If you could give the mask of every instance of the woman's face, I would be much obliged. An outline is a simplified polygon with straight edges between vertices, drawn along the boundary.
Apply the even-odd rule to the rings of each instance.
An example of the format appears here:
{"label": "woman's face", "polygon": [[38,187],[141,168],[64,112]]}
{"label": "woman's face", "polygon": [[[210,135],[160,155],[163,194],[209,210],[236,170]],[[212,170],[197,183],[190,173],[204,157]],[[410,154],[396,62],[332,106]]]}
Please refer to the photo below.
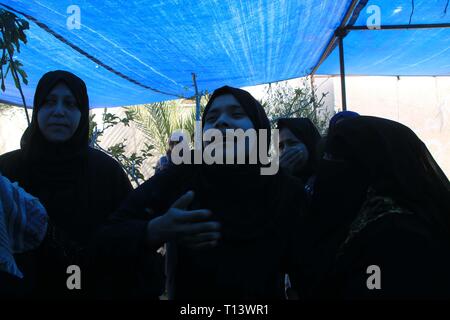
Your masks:
{"label": "woman's face", "polygon": [[309,153],[307,148],[305,144],[299,139],[287,128],[281,128],[280,131],[279,140],[280,162],[280,166],[284,168],[291,174],[295,174],[299,173],[306,164],[309,158]]}
{"label": "woman's face", "polygon": [[281,155],[289,149],[293,147],[297,147],[298,146],[303,145],[302,141],[295,136],[288,128],[282,128],[279,132],[279,150]]}
{"label": "woman's face", "polygon": [[81,117],[81,113],[77,105],[77,101],[68,87],[65,84],[61,83],[55,86],[50,92],[38,112],[37,118],[39,127],[44,137],[51,142],[64,142],[70,139],[73,135],[78,127]]}
{"label": "woman's face", "polygon": [[[234,130],[241,129],[245,132],[249,129],[255,129],[252,122],[240,104],[234,96],[230,94],[226,94],[216,97],[212,103],[208,112],[205,117],[203,132],[204,132],[210,129],[216,129],[220,131],[225,139],[227,129],[232,129]],[[210,145],[211,141],[205,141],[205,146]],[[249,147],[246,143],[246,154],[248,154]],[[224,153],[226,150],[226,145],[230,142],[224,143]],[[236,156],[236,145],[234,144],[235,154]]]}

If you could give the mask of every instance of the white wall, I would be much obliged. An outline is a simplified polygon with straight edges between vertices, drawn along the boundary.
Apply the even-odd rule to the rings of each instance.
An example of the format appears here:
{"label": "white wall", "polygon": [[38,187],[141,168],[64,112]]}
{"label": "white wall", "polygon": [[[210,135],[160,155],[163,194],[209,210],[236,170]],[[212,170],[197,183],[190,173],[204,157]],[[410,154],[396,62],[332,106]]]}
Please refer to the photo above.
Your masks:
{"label": "white wall", "polygon": [[[347,109],[355,111],[363,115],[371,115],[390,119],[404,124],[412,129],[425,143],[435,159],[449,178],[450,176],[450,77],[346,77]],[[341,93],[341,85],[339,77],[332,77],[336,108],[342,110]]]}
{"label": "white wall", "polygon": [[[27,127],[27,122],[25,114],[23,108],[13,107],[5,109],[0,109],[0,154],[20,148],[20,140],[24,131]],[[30,121],[32,114],[32,110],[29,110]]]}
{"label": "white wall", "polygon": [[[425,143],[434,157],[449,178],[450,176],[450,77],[350,77],[346,77],[348,110],[353,110],[365,115],[379,116],[403,123],[413,129],[416,133]],[[22,108],[13,108],[0,113],[0,154],[19,148],[20,138],[26,127],[26,119]],[[323,77],[317,76],[314,81],[319,92],[330,92],[325,101],[329,109],[342,109],[341,98],[340,77]],[[123,128],[113,128],[112,132],[107,132],[102,142],[105,147],[118,142],[126,136],[130,147],[134,146],[138,148],[142,147],[144,136],[135,128]],[[263,94],[263,86],[252,87],[247,89],[258,98]],[[149,164],[146,176],[152,175],[154,163]],[[112,108],[108,111],[122,112],[121,108]],[[97,115],[96,121],[101,120],[101,115]],[[301,83],[298,79],[291,82]],[[103,112],[99,108],[98,113]]]}

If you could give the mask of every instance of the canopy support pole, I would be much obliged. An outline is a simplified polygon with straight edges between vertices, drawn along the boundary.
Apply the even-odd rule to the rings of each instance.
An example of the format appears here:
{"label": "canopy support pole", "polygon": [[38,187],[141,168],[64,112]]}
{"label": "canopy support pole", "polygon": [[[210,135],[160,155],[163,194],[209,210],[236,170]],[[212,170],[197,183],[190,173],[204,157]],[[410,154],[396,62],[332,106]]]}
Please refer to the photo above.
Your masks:
{"label": "canopy support pole", "polygon": [[202,128],[200,118],[201,109],[200,102],[200,95],[198,91],[197,81],[196,78],[196,74],[192,72],[192,78],[195,90],[196,106],[195,119],[196,119],[195,123],[194,132],[194,150],[196,151],[194,155],[196,163],[200,157],[201,160],[202,140]]}
{"label": "canopy support pole", "polygon": [[[317,71],[321,65],[331,53],[335,47],[337,38],[335,33],[334,35],[328,44],[326,48],[315,67],[311,71],[310,75],[314,75]],[[336,31],[343,28],[347,25],[347,22],[351,19],[353,12],[357,6],[360,0],[353,0],[348,9],[339,27],[338,27]]]}
{"label": "canopy support pole", "polygon": [[341,31],[343,30],[338,31],[339,51],[340,68],[341,88],[342,106],[342,110],[345,111],[347,110],[347,103],[346,90],[345,69],[344,48],[344,43],[343,41],[344,35]]}
{"label": "canopy support pole", "polygon": [[315,86],[314,75],[311,75],[310,78],[310,83],[312,96],[312,100],[314,108],[315,109],[317,108],[316,97],[315,90]]}
{"label": "canopy support pole", "polygon": [[365,31],[370,30],[368,31],[381,30],[398,30],[419,29],[431,29],[446,28],[450,28],[450,23],[443,23],[441,24],[419,24],[397,25],[387,25],[381,26],[374,28],[370,28],[366,26],[347,26],[344,28],[348,31],[359,31],[357,30]]}
{"label": "canopy support pole", "polygon": [[196,106],[196,113],[195,117],[196,121],[200,121],[200,97],[198,92],[198,88],[196,78],[196,74],[194,73],[192,73],[192,78],[195,90]]}

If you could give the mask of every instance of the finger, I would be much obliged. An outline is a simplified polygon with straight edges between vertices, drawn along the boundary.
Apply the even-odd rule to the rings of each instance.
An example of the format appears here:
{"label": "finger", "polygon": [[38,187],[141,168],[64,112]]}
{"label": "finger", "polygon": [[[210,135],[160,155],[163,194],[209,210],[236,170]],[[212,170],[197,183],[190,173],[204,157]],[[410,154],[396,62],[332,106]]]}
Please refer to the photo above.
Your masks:
{"label": "finger", "polygon": [[283,155],[281,155],[279,160],[280,164],[282,164],[286,162],[286,157],[284,153]]}
{"label": "finger", "polygon": [[282,163],[286,165],[290,164],[293,160],[293,158],[297,155],[294,153],[290,152],[289,154],[285,154],[287,155],[282,159],[281,159],[280,163]]}
{"label": "finger", "polygon": [[289,163],[291,155],[290,151],[289,153],[284,153],[280,158],[280,164],[285,164]]}
{"label": "finger", "polygon": [[180,210],[176,213],[174,218],[176,222],[190,223],[195,222],[203,222],[211,218],[212,212],[206,209],[200,209],[198,210],[187,211],[185,210]]}
{"label": "finger", "polygon": [[280,161],[287,158],[291,153],[292,153],[290,149],[287,150],[280,155]]}
{"label": "finger", "polygon": [[214,232],[219,231],[220,227],[220,224],[216,222],[206,222],[204,223],[195,223],[186,225],[181,228],[180,233],[184,235],[190,235],[204,233]]}
{"label": "finger", "polygon": [[192,201],[194,197],[194,193],[193,191],[189,191],[183,195],[174,202],[171,207],[174,208],[182,209],[186,209],[190,204]]}
{"label": "finger", "polygon": [[298,151],[294,149],[290,149],[288,150],[283,154],[282,158],[284,158],[286,160],[290,159],[297,154]]}
{"label": "finger", "polygon": [[184,237],[180,240],[184,243],[188,245],[197,245],[206,242],[216,241],[220,239],[221,235],[219,232],[211,232],[207,233],[203,233]]}
{"label": "finger", "polygon": [[218,241],[212,241],[208,242],[205,242],[200,244],[194,245],[187,246],[193,250],[210,249],[216,247],[218,245]]}
{"label": "finger", "polygon": [[299,154],[295,154],[292,159],[292,161],[296,163],[299,162],[303,162],[305,158],[303,153],[297,153]]}

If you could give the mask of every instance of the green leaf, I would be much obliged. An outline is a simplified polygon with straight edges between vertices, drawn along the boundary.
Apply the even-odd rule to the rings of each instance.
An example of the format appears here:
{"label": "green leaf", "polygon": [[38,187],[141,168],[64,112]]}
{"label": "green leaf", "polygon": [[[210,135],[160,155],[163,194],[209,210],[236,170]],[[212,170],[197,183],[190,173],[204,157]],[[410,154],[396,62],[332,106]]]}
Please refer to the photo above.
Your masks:
{"label": "green leaf", "polygon": [[22,79],[22,81],[25,82],[23,83],[27,85],[28,84],[27,75],[25,71],[26,70],[21,69],[17,69],[18,73],[21,75]]}
{"label": "green leaf", "polygon": [[10,64],[8,64],[7,67],[5,75],[5,79],[10,69]]}

